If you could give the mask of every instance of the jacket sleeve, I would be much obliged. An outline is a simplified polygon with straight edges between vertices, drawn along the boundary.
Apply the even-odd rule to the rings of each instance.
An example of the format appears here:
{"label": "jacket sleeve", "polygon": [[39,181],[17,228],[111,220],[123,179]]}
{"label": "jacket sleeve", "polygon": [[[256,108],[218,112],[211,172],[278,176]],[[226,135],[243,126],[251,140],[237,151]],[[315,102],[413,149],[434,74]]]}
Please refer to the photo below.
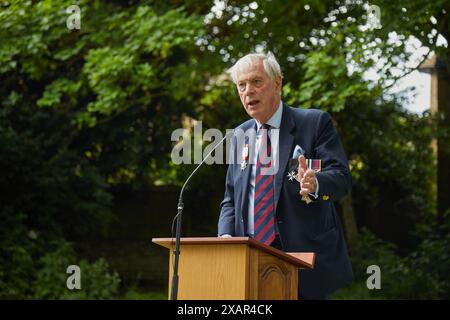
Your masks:
{"label": "jacket sleeve", "polygon": [[319,117],[316,135],[314,152],[317,159],[322,159],[322,170],[316,174],[319,186],[319,194],[318,201],[332,201],[339,200],[351,191],[352,181],[347,159],[340,139],[333,125],[332,118],[328,113],[324,112]]}
{"label": "jacket sleeve", "polygon": [[225,193],[224,198],[220,205],[220,214],[218,224],[218,237],[224,234],[228,234],[234,236],[235,220],[235,212],[234,189],[233,168],[233,164],[230,164],[228,167],[225,186]]}

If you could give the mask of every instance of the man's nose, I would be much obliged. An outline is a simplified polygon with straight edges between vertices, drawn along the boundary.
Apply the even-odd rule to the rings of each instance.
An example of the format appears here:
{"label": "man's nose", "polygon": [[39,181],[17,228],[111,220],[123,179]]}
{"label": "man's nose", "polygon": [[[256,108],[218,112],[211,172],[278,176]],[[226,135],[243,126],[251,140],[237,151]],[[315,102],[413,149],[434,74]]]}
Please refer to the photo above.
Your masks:
{"label": "man's nose", "polygon": [[255,88],[252,84],[251,86],[251,83],[247,83],[245,88],[244,93],[246,95],[251,94],[255,92]]}

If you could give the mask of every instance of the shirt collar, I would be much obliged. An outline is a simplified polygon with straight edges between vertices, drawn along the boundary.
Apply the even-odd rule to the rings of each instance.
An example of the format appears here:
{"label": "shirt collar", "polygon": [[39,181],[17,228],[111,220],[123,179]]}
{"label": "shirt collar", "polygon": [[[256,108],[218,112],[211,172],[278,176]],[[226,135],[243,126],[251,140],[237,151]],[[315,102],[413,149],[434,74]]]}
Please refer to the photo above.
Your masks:
{"label": "shirt collar", "polygon": [[[282,106],[282,102],[280,99],[280,103],[277,109],[270,119],[267,122],[267,124],[271,126],[272,128],[276,128],[279,129],[281,125],[282,113],[283,109]],[[257,120],[255,119],[257,125],[257,129],[259,130],[262,124]]]}

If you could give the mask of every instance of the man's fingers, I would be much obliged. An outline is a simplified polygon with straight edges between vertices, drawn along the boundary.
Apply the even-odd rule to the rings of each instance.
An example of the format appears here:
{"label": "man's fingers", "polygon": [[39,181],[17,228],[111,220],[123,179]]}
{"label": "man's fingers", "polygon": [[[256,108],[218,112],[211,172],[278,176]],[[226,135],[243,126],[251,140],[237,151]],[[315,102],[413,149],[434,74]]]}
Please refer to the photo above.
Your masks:
{"label": "man's fingers", "polygon": [[316,185],[315,181],[309,181],[303,182],[302,180],[300,187],[303,188],[311,188],[309,189],[314,190],[316,189]]}
{"label": "man's fingers", "polygon": [[300,181],[300,187],[301,189],[299,194],[304,195],[315,192],[316,187],[315,184],[315,173],[312,169],[308,169],[306,164],[306,160],[304,156],[300,155],[298,159],[299,163],[298,177]]}
{"label": "man's fingers", "polygon": [[312,193],[314,193],[309,190],[310,189],[305,188],[301,188],[300,193],[300,195],[306,195]]}
{"label": "man's fingers", "polygon": [[305,188],[310,190],[314,190],[315,189],[314,187],[315,183],[313,182],[307,182],[303,183],[302,181],[302,185],[301,188]]}
{"label": "man's fingers", "polygon": [[315,171],[311,169],[307,169],[305,173],[305,177],[310,177],[315,178]]}
{"label": "man's fingers", "polygon": [[315,177],[316,176],[310,176],[304,175],[302,179],[301,180],[302,184],[304,182],[314,182],[316,180]]}
{"label": "man's fingers", "polygon": [[302,182],[315,181],[316,178],[315,173],[313,170],[309,169],[304,173],[302,180],[300,181]]}

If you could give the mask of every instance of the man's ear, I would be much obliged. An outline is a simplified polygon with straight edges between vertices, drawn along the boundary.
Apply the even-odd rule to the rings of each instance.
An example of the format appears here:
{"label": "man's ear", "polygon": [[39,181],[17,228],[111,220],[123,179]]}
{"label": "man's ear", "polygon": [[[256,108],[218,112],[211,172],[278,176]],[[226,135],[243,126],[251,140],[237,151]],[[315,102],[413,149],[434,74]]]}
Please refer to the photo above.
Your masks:
{"label": "man's ear", "polygon": [[277,89],[281,91],[281,86],[283,82],[283,81],[280,76],[279,76],[275,78],[275,86]]}
{"label": "man's ear", "polygon": [[275,81],[276,89],[280,91],[281,94],[282,80],[282,79],[279,75],[278,77],[276,77]]}

